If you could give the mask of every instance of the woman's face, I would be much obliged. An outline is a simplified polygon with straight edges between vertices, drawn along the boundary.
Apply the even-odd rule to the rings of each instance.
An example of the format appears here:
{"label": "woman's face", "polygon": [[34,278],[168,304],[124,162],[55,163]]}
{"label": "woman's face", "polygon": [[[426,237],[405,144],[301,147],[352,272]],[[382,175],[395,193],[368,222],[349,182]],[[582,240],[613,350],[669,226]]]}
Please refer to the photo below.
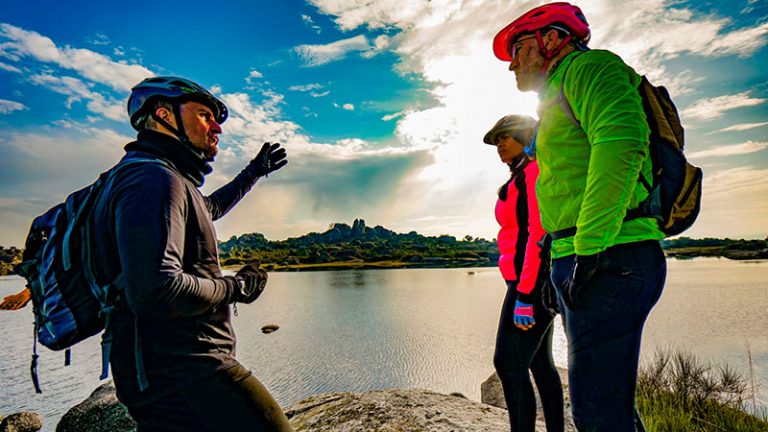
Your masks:
{"label": "woman's face", "polygon": [[496,139],[496,145],[497,151],[502,162],[508,164],[512,162],[517,157],[521,155],[524,151],[524,145],[519,142],[509,133],[505,132],[498,135]]}

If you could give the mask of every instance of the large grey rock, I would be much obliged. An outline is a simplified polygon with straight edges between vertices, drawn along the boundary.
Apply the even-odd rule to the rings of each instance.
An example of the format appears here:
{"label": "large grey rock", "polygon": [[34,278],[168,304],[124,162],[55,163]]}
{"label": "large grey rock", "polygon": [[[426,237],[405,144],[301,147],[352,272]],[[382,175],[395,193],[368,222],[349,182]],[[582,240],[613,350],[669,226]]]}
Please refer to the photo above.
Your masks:
{"label": "large grey rock", "polygon": [[[499,377],[495,371],[488,379],[481,384],[481,402],[487,404],[507,410],[502,387]],[[558,369],[563,385],[564,397],[565,421],[566,431],[576,431],[570,411],[570,403],[567,389],[568,385],[567,370],[563,369]],[[546,431],[542,407],[540,397],[534,383],[534,391],[536,395],[537,409],[537,426],[536,430]],[[534,379],[531,377],[532,383]]]}
{"label": "large grey rock", "polygon": [[476,431],[481,432],[509,432],[509,426],[507,414],[504,410],[460,397],[441,394],[430,391],[417,389],[393,389],[359,393],[333,393],[316,395],[303,400],[287,409],[286,413],[297,432],[394,432],[399,431],[448,432]]}
{"label": "large grey rock", "polygon": [[498,374],[494,371],[488,378],[488,379],[481,384],[481,402],[490,405],[507,410],[506,402],[504,397],[503,390]]}
{"label": "large grey rock", "polygon": [[136,432],[136,424],[129,414],[126,407],[117,400],[113,383],[111,381],[97,388],[86,400],[69,410],[62,418],[56,428],[56,432],[79,432],[83,431],[98,432]]}
{"label": "large grey rock", "polygon": [[[312,396],[297,403],[287,409],[286,414],[297,432],[400,432],[404,431],[443,432],[509,432],[509,422],[506,410],[482,403],[474,402],[460,395],[447,395],[419,389],[392,389],[358,393],[331,393]],[[116,398],[112,382],[99,386],[85,401],[69,410],[64,416],[56,428],[56,432],[134,432],[136,427],[127,410]],[[483,384],[483,401],[487,400],[487,388],[495,386],[501,388],[497,376],[495,385],[490,379]],[[540,407],[536,431],[546,432]],[[566,431],[576,431],[567,413]],[[28,430],[39,430],[39,425],[37,429],[9,429],[9,431]],[[503,394],[496,399],[503,402]]]}
{"label": "large grey rock", "polygon": [[34,432],[39,431],[42,427],[42,419],[40,415],[33,412],[25,411],[12,414],[6,417],[0,417],[0,432]]}

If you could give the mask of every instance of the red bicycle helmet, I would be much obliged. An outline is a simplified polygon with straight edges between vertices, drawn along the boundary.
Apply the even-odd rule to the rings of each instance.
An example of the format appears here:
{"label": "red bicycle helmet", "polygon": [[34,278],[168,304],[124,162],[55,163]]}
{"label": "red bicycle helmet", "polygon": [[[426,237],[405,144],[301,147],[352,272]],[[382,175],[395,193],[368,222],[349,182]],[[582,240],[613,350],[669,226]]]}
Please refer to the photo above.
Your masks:
{"label": "red bicycle helmet", "polygon": [[521,34],[534,33],[544,28],[552,26],[558,27],[570,33],[571,38],[580,40],[586,44],[591,36],[588,23],[580,8],[567,2],[556,2],[543,5],[530,10],[509,24],[496,34],[493,43],[493,48],[495,56],[503,61],[512,61],[508,50],[509,44],[514,42]]}

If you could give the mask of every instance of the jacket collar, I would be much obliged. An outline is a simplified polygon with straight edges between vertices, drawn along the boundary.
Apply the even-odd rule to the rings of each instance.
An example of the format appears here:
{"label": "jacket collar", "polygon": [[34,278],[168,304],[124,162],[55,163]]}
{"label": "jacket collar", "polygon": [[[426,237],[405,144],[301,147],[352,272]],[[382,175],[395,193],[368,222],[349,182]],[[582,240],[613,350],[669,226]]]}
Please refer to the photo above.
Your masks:
{"label": "jacket collar", "polygon": [[173,137],[156,131],[144,130],[139,132],[137,140],[128,144],[123,148],[127,151],[136,151],[151,154],[170,162],[183,176],[193,182],[197,187],[201,187],[204,182],[204,177],[213,170],[210,164],[211,160],[206,158],[202,153]]}

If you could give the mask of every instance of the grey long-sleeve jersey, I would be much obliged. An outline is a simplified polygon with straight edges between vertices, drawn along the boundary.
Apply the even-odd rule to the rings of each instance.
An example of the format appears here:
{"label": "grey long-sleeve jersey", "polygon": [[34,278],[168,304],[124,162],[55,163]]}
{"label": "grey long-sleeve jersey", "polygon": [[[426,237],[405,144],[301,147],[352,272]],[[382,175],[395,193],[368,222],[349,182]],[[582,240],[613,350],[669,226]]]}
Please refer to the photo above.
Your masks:
{"label": "grey long-sleeve jersey", "polygon": [[[235,337],[230,318],[230,304],[237,286],[235,278],[222,276],[217,253],[217,242],[213,221],[225,215],[251,188],[257,179],[249,166],[229,183],[206,198],[198,189],[211,167],[197,153],[174,138],[153,132],[141,132],[137,141],[126,146],[126,158],[161,159],[167,163],[137,163],[121,169],[108,192],[99,199],[93,217],[93,226],[99,274],[108,279],[120,274],[114,283],[123,294],[122,306],[114,315],[111,363],[118,396],[128,406],[144,405],[221,370],[235,365]],[[141,357],[149,384],[146,390],[139,392],[136,370],[137,342],[140,346]]]}

